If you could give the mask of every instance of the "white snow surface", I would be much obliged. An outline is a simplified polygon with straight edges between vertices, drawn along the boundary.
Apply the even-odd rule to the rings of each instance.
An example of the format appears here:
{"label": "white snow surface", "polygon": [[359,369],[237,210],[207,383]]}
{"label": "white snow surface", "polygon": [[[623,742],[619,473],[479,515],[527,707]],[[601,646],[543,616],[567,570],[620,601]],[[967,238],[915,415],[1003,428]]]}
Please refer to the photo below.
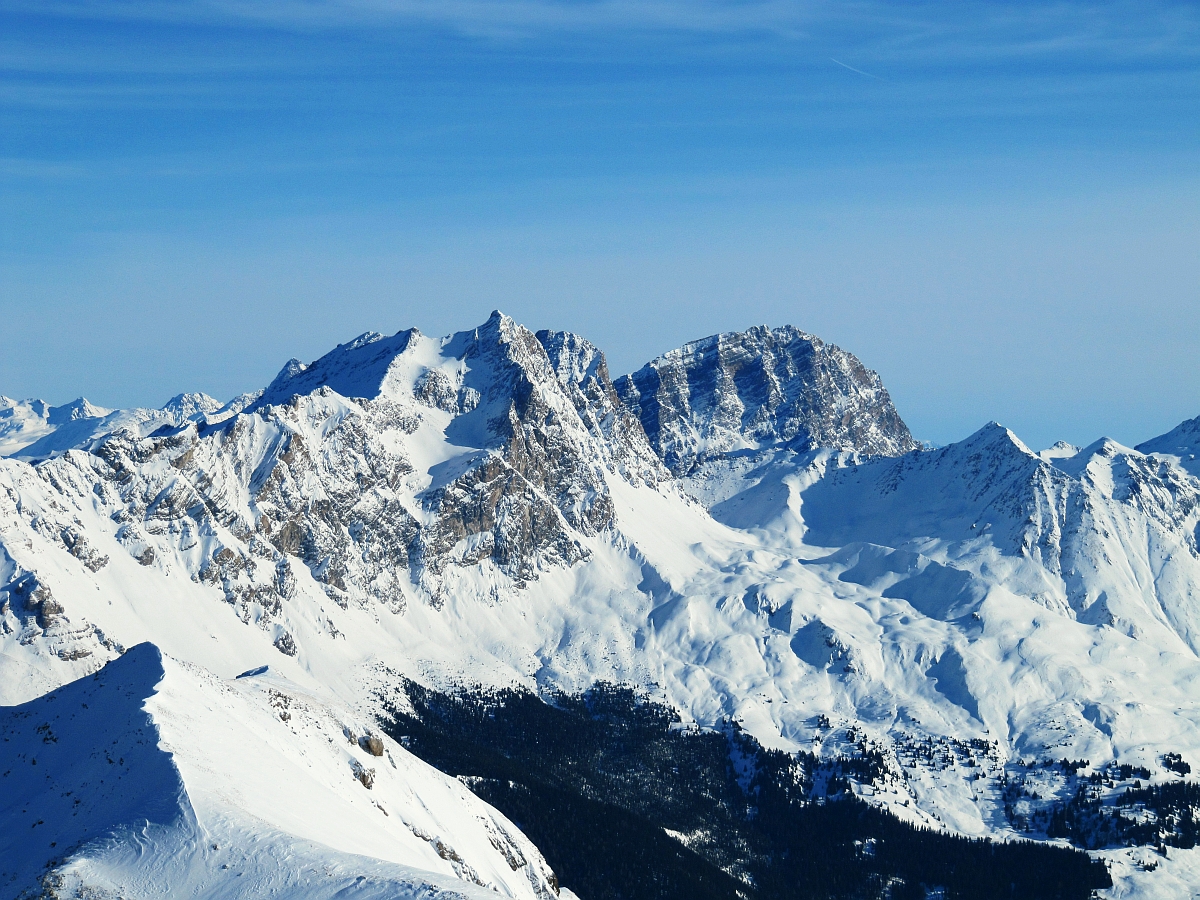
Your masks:
{"label": "white snow surface", "polygon": [[1039,458],[1046,462],[1052,462],[1057,459],[1068,459],[1078,454],[1081,448],[1064,441],[1059,441],[1050,447],[1038,453]]}
{"label": "white snow surface", "polygon": [[[375,760],[376,786],[368,792],[348,772],[357,751],[340,736],[339,723],[365,730],[401,674],[435,686],[506,685],[578,691],[602,679],[636,684],[705,727],[733,717],[767,746],[835,755],[864,736],[891,761],[895,776],[863,793],[909,820],[979,835],[1014,836],[1003,812],[998,779],[1024,759],[1065,758],[1143,764],[1162,780],[1161,756],[1172,751],[1200,766],[1200,554],[1200,481],[1188,468],[1180,437],[1135,451],[1110,441],[1037,453],[994,422],[959,443],[893,458],[758,447],[708,460],[684,479],[665,479],[642,438],[613,450],[610,413],[593,421],[570,385],[591,370],[556,376],[530,334],[504,316],[450,338],[364,335],[308,366],[292,361],[265,392],[160,439],[146,437],[117,459],[96,434],[42,462],[0,461],[0,703],[50,710],[46,693],[92,672],[146,640],[162,649],[157,694],[141,690],[119,731],[144,729],[144,765],[162,773],[160,790],[120,821],[96,822],[108,838],[57,864],[63,878],[203,886],[207,896],[265,896],[239,890],[227,872],[243,871],[265,890],[309,890],[204,842],[232,849],[256,836],[313,878],[312,897],[358,875],[410,891],[477,888],[405,824],[455,847],[482,881],[516,897],[535,889],[525,875],[500,864],[480,822],[503,819],[388,744],[399,769]],[[602,491],[612,519],[599,529],[555,519],[581,550],[571,563],[547,554],[519,579],[486,554],[490,534],[468,533],[450,551],[433,594],[417,560],[376,570],[349,568],[341,589],[328,581],[328,563],[271,548],[261,488],[302,446],[312,465],[290,469],[288,488],[304,509],[324,508],[375,459],[388,460],[396,475],[376,492],[424,527],[433,527],[429,496],[503,451],[493,423],[509,414],[514,372],[478,347],[487,339],[516,354],[548,411],[569,425],[554,440],[585,448],[599,486],[579,495],[581,509]],[[1114,848],[1114,897],[1187,896],[1200,887],[1195,851],[1175,851],[1153,872]],[[988,742],[983,768],[910,766],[903,746],[913,738]],[[442,791],[447,820],[419,819],[413,793]],[[221,584],[210,573],[225,549],[237,565]],[[144,842],[190,860],[168,871]],[[272,691],[296,704],[292,723],[280,721]],[[294,781],[296,802],[331,811],[316,823],[288,798]],[[282,779],[248,777],[258,767],[295,773]],[[231,681],[240,672],[265,664],[270,675]],[[553,499],[530,475],[529,497]],[[527,859],[541,858],[506,824]],[[2,800],[5,819],[29,814]],[[42,740],[21,730],[27,755]]]}
{"label": "white snow surface", "polygon": [[1200,416],[1186,421],[1165,434],[1138,445],[1137,449],[1144,453],[1150,453],[1174,461],[1196,477],[1200,475]]}
{"label": "white snow surface", "polygon": [[[162,655],[152,644],[139,644],[95,674],[0,715],[1,816],[7,825],[0,834],[0,893],[7,897],[35,896],[46,886],[71,896],[312,897],[482,897],[545,898],[553,895],[550,871],[532,844],[511,824],[456,781],[425,765],[349,710],[332,706],[272,672],[229,680]],[[359,742],[370,731],[381,741],[382,756],[373,756]]]}

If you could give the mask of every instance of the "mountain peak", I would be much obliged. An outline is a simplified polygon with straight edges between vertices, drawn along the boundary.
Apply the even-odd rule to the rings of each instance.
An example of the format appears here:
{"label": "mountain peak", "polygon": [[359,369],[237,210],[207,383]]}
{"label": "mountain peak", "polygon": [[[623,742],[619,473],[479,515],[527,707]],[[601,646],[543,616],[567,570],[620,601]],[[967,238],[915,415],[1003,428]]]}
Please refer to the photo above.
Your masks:
{"label": "mountain peak", "polygon": [[636,372],[615,381],[616,390],[626,405],[638,414],[654,448],[676,474],[684,474],[705,458],[738,450],[782,446],[800,450],[827,447],[873,455],[899,455],[918,448],[878,376],[850,353],[790,325],[774,329],[757,325],[746,331],[713,335],[665,353]]}
{"label": "mountain peak", "polygon": [[1005,426],[993,420],[984,425],[960,443],[964,445],[970,445],[982,443],[1010,445],[1018,449],[1023,453],[1032,456],[1037,456],[1017,435]]}
{"label": "mountain peak", "polygon": [[1170,431],[1137,445],[1135,449],[1139,452],[1174,458],[1185,470],[1196,477],[1200,477],[1200,416],[1183,422]]}
{"label": "mountain peak", "polygon": [[448,352],[460,356],[465,352],[470,352],[469,348],[472,343],[486,342],[490,336],[498,340],[506,340],[522,328],[512,318],[498,310],[493,310],[486,321],[480,325],[470,329],[452,334],[443,340]]}
{"label": "mountain peak", "polygon": [[560,381],[565,384],[582,384],[589,378],[597,378],[604,382],[610,382],[606,360],[602,351],[589,341],[573,333],[541,330],[534,335],[545,349]]}
{"label": "mountain peak", "polygon": [[384,335],[378,332],[368,330],[351,341],[344,344],[338,345],[337,349],[344,350],[352,350],[360,348],[384,339]]}
{"label": "mountain peak", "polygon": [[1076,455],[1080,452],[1081,448],[1066,441],[1061,440],[1056,442],[1050,447],[1039,452],[1038,455],[1043,461],[1052,463],[1056,460],[1068,459]]}
{"label": "mountain peak", "polygon": [[69,421],[92,418],[101,418],[110,414],[112,410],[91,404],[86,398],[80,397],[75,400],[63,405],[49,408],[47,412],[48,421],[53,425],[59,425]]}
{"label": "mountain peak", "polygon": [[1111,438],[1105,436],[1100,438],[1081,450],[1079,455],[1113,457],[1119,454],[1135,452]]}
{"label": "mountain peak", "polygon": [[212,397],[201,392],[188,392],[179,394],[173,397],[161,408],[162,412],[167,413],[176,424],[182,424],[187,421],[199,418],[222,408],[223,404]]}
{"label": "mountain peak", "polygon": [[351,398],[375,398],[381,393],[392,361],[406,350],[421,334],[414,328],[386,337],[370,331],[349,342],[340,345],[314,362],[306,364],[294,358],[287,363],[252,408],[288,402],[292,397],[311,393],[325,386],[343,396]]}

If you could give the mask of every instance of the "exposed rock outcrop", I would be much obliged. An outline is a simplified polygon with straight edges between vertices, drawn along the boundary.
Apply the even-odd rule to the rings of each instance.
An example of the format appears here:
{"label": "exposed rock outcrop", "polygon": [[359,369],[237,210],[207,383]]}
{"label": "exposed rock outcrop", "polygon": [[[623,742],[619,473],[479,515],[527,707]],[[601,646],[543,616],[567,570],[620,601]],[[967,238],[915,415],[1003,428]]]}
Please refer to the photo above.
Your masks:
{"label": "exposed rock outcrop", "polygon": [[687,474],[699,461],[737,450],[784,446],[797,450],[825,447],[870,455],[897,456],[918,448],[877,374],[867,368],[852,354],[788,325],[774,330],[761,325],[741,333],[724,333],[693,342],[660,356],[636,372],[616,380],[615,389],[625,404],[638,415],[652,446],[674,474]]}

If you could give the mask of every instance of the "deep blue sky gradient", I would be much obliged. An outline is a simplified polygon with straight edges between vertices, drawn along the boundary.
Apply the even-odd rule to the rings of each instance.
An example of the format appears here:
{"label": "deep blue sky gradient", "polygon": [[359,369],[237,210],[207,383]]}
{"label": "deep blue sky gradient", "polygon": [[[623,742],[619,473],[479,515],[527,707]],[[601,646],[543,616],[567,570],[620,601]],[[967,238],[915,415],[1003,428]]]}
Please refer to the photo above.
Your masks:
{"label": "deep blue sky gradient", "polygon": [[367,329],[391,332],[413,325],[435,335],[476,325],[498,306],[529,326],[578,330],[606,349],[615,374],[689,339],[757,324],[794,324],[848,348],[881,373],[917,436],[947,443],[996,418],[1035,445],[1110,436],[1133,444],[1200,412],[1200,11],[1193,3],[1091,3],[487,2],[0,2],[0,393],[63,402],[82,393],[101,405],[160,404],[179,391],[199,388],[222,398],[264,385],[289,356],[309,359]]}

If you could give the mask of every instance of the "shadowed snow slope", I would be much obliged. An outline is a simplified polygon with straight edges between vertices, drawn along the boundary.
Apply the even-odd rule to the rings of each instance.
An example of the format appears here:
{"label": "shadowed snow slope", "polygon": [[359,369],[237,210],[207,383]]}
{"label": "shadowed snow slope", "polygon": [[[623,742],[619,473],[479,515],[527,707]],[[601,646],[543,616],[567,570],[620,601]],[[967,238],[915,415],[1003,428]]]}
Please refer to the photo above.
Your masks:
{"label": "shadowed snow slope", "polygon": [[353,887],[356,896],[403,897],[450,895],[547,898],[557,893],[552,874],[536,850],[514,826],[455,781],[441,775],[380,734],[369,734],[358,718],[330,707],[270,673],[224,682],[200,668],[163,657],[153,645],[142,643],[94,674],[29,703],[0,712],[4,792],[0,796],[0,889],[4,896],[36,896],[40,886],[90,896],[328,897]]}
{"label": "shadowed snow slope", "polygon": [[90,678],[81,679],[21,706],[0,709],[0,785],[0,894],[11,898],[33,888],[39,876],[88,843],[100,844],[117,836],[132,836],[149,828],[190,827],[192,814],[179,773],[168,755],[160,751],[158,731],[143,705],[164,675],[158,652],[151,645],[141,645]]}
{"label": "shadowed snow slope", "polygon": [[1143,453],[1151,453],[1173,459],[1194,476],[1200,476],[1200,416],[1184,422],[1169,432],[1138,445],[1137,450]]}

